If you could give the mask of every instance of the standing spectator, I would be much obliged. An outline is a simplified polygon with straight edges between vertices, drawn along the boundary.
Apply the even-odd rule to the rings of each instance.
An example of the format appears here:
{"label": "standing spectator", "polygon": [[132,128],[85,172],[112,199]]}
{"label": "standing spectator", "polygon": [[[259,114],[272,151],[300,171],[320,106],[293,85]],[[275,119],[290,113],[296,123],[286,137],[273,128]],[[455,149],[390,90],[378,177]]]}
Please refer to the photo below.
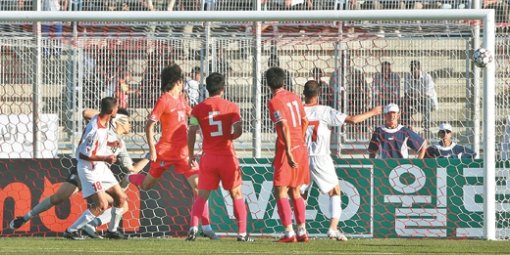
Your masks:
{"label": "standing spectator", "polygon": [[191,75],[192,77],[187,79],[185,85],[184,90],[188,98],[189,103],[191,107],[193,107],[204,100],[204,99],[208,97],[208,93],[204,84],[201,84],[201,71],[200,67],[196,66],[191,71]]}
{"label": "standing spectator", "polygon": [[355,115],[360,114],[368,110],[371,101],[371,97],[369,85],[366,80],[364,73],[361,70],[353,69],[350,74],[348,81],[348,85],[346,88],[347,97],[348,111],[351,115]]}
{"label": "standing spectator", "polygon": [[237,219],[238,231],[237,241],[246,242],[250,242],[254,240],[247,235],[247,212],[242,190],[242,175],[239,163],[233,145],[233,140],[239,138],[242,134],[242,124],[239,107],[234,103],[224,99],[223,98],[225,87],[225,77],[218,73],[212,73],[206,80],[208,90],[211,96],[193,108],[191,115],[188,139],[189,161],[191,165],[196,164],[194,154],[194,148],[197,134],[199,127],[202,131],[203,137],[203,154],[200,161],[200,166],[198,186],[198,195],[192,208],[191,227],[186,241],[194,241],[198,232],[198,222],[211,192],[217,190],[220,182],[225,190],[229,190],[231,197],[233,201],[234,213]]}
{"label": "standing spectator", "polygon": [[438,104],[437,94],[435,88],[435,84],[430,74],[422,70],[421,63],[416,60],[412,60],[410,66],[410,73],[406,74],[404,85],[404,96],[405,100],[403,116],[404,125],[410,125],[412,116],[414,113],[422,113],[422,126],[426,135],[430,134],[431,116],[431,112],[437,110]]}
{"label": "standing spectator", "polygon": [[409,157],[408,150],[409,147],[418,153],[418,158],[420,159],[424,158],[427,146],[427,141],[410,129],[404,126],[399,124],[400,112],[398,105],[394,104],[389,104],[384,107],[384,116],[385,122],[384,126],[377,127],[372,136],[368,149],[370,158],[375,158],[377,154],[382,159],[395,158],[400,159]]}
{"label": "standing spectator", "polygon": [[372,87],[372,92],[374,96],[373,101],[375,105],[386,105],[390,103],[400,104],[400,76],[396,73],[392,71],[390,62],[384,61],[381,65],[381,72],[376,73],[373,78]]}
{"label": "standing spectator", "polygon": [[[277,133],[276,151],[273,163],[274,171],[274,183],[276,200],[278,213],[285,229],[285,235],[278,241],[287,243],[299,241],[306,242],[310,239],[306,231],[305,218],[306,209],[304,200],[301,196],[300,188],[305,184],[309,183],[310,178],[308,158],[308,154],[304,139],[304,135],[308,124],[302,102],[299,96],[283,88],[285,80],[285,71],[278,67],[272,67],[267,70],[265,74],[267,83],[273,94],[272,99],[268,102],[269,114],[272,121],[275,125]],[[294,213],[297,225],[297,233],[295,233],[292,224],[292,218],[291,209],[289,201],[289,193],[294,201]]]}
{"label": "standing spectator", "polygon": [[463,146],[459,145],[452,141],[453,131],[452,126],[447,123],[443,123],[439,125],[439,130],[438,135],[440,140],[437,144],[429,146],[427,149],[426,157],[435,158],[459,158],[457,159],[466,158],[474,158],[476,155],[476,153],[469,149]]}
{"label": "standing spectator", "polygon": [[314,80],[318,82],[321,90],[319,96],[320,103],[327,106],[334,107],[334,94],[333,90],[327,82],[323,80],[324,75],[324,71],[320,68],[316,67],[311,70],[311,74]]}
{"label": "standing spectator", "polygon": [[310,164],[311,176],[323,194],[328,194],[330,198],[330,202],[329,206],[331,214],[331,219],[329,229],[327,234],[330,239],[335,239],[341,241],[347,241],[347,239],[337,228],[341,213],[341,207],[340,188],[334,164],[331,155],[330,144],[332,127],[337,127],[341,126],[345,123],[356,124],[381,113],[381,106],[377,107],[368,112],[358,115],[346,115],[326,105],[319,105],[320,86],[316,80],[310,80],[305,84],[303,93],[305,97],[305,108],[306,116],[310,123],[306,132],[306,143],[308,147]]}
{"label": "standing spectator", "polygon": [[[60,54],[60,38],[63,32],[63,26],[62,22],[55,22],[51,23],[41,24],[41,32],[46,35],[53,36],[56,42],[55,49],[51,50],[46,49],[46,54],[49,55],[51,54],[58,55]],[[68,0],[43,0],[42,5],[42,11],[66,11],[68,7]]]}
{"label": "standing spectator", "polygon": [[117,78],[117,83],[115,89],[115,96],[119,102],[119,107],[126,109],[128,108],[129,104],[129,95],[132,94],[139,94],[139,91],[137,90],[132,89],[130,84],[133,80],[133,79],[129,71],[125,70],[120,72],[120,75],[118,79]]}

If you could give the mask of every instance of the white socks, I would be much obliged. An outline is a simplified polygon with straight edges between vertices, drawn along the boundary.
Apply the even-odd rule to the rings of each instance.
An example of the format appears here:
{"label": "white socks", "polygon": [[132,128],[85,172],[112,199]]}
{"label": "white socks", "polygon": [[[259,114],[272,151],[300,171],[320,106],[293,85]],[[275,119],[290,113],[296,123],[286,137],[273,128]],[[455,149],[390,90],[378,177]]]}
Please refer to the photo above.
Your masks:
{"label": "white socks", "polygon": [[341,200],[340,196],[336,195],[330,197],[330,208],[331,218],[340,219],[341,214],[342,210],[341,205]]}

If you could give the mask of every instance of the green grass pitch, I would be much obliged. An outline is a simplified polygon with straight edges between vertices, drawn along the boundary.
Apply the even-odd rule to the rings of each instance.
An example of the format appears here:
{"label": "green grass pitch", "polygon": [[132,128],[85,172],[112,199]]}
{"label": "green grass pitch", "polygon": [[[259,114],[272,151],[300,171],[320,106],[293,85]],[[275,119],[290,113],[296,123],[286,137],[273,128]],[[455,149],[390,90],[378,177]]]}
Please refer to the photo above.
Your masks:
{"label": "green grass pitch", "polygon": [[405,255],[414,254],[510,254],[510,241],[455,240],[419,239],[354,239],[347,242],[341,242],[329,240],[313,240],[308,243],[282,244],[273,242],[273,239],[259,238],[253,243],[240,243],[230,238],[224,238],[218,241],[213,241],[205,239],[199,239],[194,242],[186,242],[181,238],[168,238],[160,239],[154,238],[122,240],[95,240],[71,241],[60,238],[47,237],[49,238],[0,238],[0,254],[64,254],[68,255],[83,254],[149,254],[153,255],[160,254],[215,254],[401,254]]}

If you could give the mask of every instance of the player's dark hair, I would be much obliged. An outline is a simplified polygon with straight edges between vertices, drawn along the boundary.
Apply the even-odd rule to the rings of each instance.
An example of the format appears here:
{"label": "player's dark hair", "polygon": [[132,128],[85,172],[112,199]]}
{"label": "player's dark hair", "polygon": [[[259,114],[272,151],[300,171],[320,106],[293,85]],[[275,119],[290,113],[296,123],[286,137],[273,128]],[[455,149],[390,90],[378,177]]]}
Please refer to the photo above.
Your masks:
{"label": "player's dark hair", "polygon": [[103,114],[111,114],[113,113],[113,109],[116,107],[117,103],[117,99],[112,97],[106,97],[101,100],[100,113]]}
{"label": "player's dark hair", "polygon": [[177,82],[183,79],[183,77],[182,70],[179,65],[175,64],[166,67],[162,70],[161,75],[161,91],[166,92],[167,92],[173,89]]}
{"label": "player's dark hair", "polygon": [[212,72],[206,79],[206,88],[209,93],[210,97],[211,96],[219,95],[224,89],[225,85],[225,76],[217,72]]}
{"label": "player's dark hair", "polygon": [[309,99],[313,97],[315,97],[319,95],[321,88],[319,83],[315,80],[310,80],[305,83],[303,93],[306,98]]}
{"label": "player's dark hair", "polygon": [[117,114],[120,114],[125,115],[129,117],[130,115],[126,108],[119,108],[117,112]]}
{"label": "player's dark hair", "polygon": [[282,68],[276,67],[270,67],[265,73],[267,84],[270,88],[275,89],[276,89],[280,88],[284,86],[285,76],[285,72]]}

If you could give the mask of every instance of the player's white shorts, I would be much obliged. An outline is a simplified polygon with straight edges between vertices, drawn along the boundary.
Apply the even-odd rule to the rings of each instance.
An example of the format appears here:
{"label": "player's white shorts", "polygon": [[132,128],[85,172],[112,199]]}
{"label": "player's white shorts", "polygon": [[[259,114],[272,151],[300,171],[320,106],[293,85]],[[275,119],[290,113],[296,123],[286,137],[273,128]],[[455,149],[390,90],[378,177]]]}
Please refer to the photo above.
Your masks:
{"label": "player's white shorts", "polygon": [[310,156],[309,160],[311,175],[314,183],[316,183],[322,193],[326,193],[332,190],[339,183],[338,179],[332,158],[328,155],[324,155],[322,156]]}
{"label": "player's white shorts", "polygon": [[82,192],[84,199],[100,191],[105,191],[119,183],[107,165],[103,162],[95,162],[95,165],[93,171],[85,167],[81,167],[78,164],[78,173],[82,188]]}

